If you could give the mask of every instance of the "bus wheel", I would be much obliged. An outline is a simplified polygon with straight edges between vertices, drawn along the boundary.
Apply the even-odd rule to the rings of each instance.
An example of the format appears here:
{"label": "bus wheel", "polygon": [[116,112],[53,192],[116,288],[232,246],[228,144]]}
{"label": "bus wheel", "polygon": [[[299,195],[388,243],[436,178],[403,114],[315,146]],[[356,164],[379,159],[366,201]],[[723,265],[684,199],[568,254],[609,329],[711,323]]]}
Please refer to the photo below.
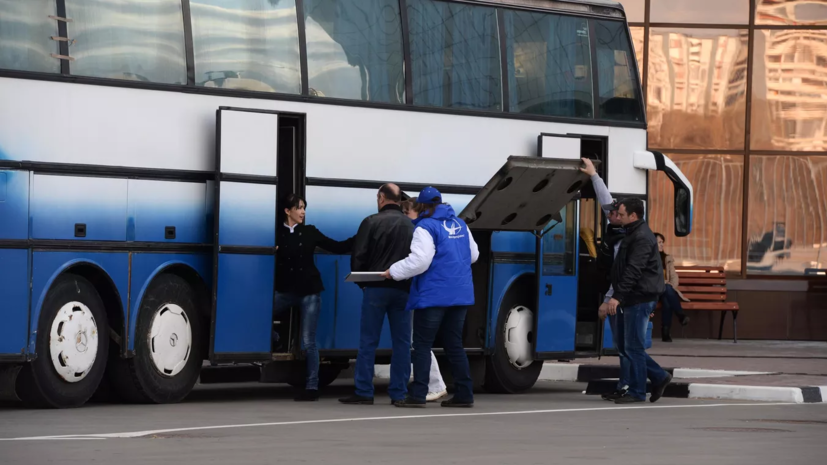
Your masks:
{"label": "bus wheel", "polygon": [[172,274],[162,274],[157,277],[148,288],[141,303],[135,334],[135,356],[128,359],[119,359],[110,364],[109,378],[125,401],[138,403],[176,403],[186,397],[194,386],[200,373],[203,357],[202,323],[196,304],[198,300],[195,292],[183,278]]}
{"label": "bus wheel", "polygon": [[38,407],[65,408],[81,406],[91,398],[102,380],[107,362],[109,345],[109,332],[104,305],[97,291],[89,281],[78,275],[67,273],[57,278],[45,297],[37,327],[36,348],[37,357],[22,369],[18,381],[18,396],[27,404]]}
{"label": "bus wheel", "polygon": [[534,318],[532,310],[523,305],[515,304],[503,307],[508,310],[501,310],[498,316],[496,339],[496,346],[493,354],[487,359],[485,389],[491,392],[502,393],[518,393],[529,389],[536,383],[543,365],[543,361],[533,361],[533,335],[532,331]]}

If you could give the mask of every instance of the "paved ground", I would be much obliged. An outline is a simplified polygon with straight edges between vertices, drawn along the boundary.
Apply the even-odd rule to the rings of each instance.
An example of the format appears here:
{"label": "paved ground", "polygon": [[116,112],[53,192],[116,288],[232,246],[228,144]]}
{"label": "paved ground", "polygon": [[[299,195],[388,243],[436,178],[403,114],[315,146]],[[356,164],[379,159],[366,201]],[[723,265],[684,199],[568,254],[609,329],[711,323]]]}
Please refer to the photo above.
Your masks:
{"label": "paved ground", "polygon": [[[541,382],[527,395],[478,395],[475,409],[448,410],[431,403],[427,409],[399,409],[388,405],[389,400],[382,392],[374,406],[343,406],[335,398],[351,393],[350,382],[343,379],[330,388],[320,403],[300,404],[291,401],[289,388],[277,385],[201,386],[182,404],[161,406],[92,404],[75,410],[25,410],[14,404],[0,404],[0,438],[42,437],[38,439],[0,440],[0,464],[84,464],[97,463],[126,465],[144,463],[206,464],[215,463],[234,465],[286,463],[331,464],[553,464],[736,464],[821,464],[827,449],[827,404],[801,405],[670,399],[622,408],[581,393],[586,384]],[[41,438],[55,435],[76,435],[71,438]]]}

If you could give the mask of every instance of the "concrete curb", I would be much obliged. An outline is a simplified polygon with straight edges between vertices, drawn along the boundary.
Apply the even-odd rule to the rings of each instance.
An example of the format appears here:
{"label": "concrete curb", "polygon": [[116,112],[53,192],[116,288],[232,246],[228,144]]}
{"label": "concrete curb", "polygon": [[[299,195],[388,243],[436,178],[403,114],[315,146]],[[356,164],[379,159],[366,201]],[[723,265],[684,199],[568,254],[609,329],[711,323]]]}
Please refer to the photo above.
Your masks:
{"label": "concrete curb", "polygon": [[[784,387],[766,386],[755,386],[720,384],[677,382],[672,381],[662,396],[676,398],[736,400],[773,402],[804,403],[827,403],[827,386]],[[609,393],[615,391],[617,380],[604,379],[590,381],[584,394],[595,395]],[[651,385],[647,382],[647,392],[650,392]]]}
{"label": "concrete curb", "polygon": [[[547,381],[570,381],[587,382],[602,379],[619,377],[619,365],[594,365],[570,363],[545,363],[538,380]],[[671,368],[663,367],[677,379],[706,378],[775,374],[772,372],[739,371],[729,370],[711,370],[703,369]]]}

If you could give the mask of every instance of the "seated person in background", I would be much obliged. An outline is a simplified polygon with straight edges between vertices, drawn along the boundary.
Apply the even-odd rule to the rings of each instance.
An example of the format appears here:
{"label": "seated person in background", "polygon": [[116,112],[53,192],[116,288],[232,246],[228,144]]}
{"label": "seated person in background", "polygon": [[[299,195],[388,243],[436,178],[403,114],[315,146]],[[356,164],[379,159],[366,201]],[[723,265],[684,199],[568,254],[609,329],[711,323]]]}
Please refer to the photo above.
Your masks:
{"label": "seated person in background", "polygon": [[663,311],[662,320],[662,342],[672,342],[671,333],[672,315],[676,313],[682,326],[688,325],[689,319],[684,312],[681,305],[681,300],[686,301],[690,300],[685,298],[678,289],[679,283],[679,278],[675,268],[674,258],[670,255],[664,252],[665,239],[663,235],[655,232],[659,251],[663,265],[665,283],[665,291],[660,297]]}

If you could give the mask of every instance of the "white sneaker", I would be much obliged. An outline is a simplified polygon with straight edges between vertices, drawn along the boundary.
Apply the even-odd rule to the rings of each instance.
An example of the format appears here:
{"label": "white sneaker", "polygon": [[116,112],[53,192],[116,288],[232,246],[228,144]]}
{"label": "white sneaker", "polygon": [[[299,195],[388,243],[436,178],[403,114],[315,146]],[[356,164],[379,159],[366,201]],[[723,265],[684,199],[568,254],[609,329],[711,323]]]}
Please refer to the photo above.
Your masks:
{"label": "white sneaker", "polygon": [[429,392],[426,397],[426,402],[433,402],[447,395],[447,390],[443,390],[439,392]]}

